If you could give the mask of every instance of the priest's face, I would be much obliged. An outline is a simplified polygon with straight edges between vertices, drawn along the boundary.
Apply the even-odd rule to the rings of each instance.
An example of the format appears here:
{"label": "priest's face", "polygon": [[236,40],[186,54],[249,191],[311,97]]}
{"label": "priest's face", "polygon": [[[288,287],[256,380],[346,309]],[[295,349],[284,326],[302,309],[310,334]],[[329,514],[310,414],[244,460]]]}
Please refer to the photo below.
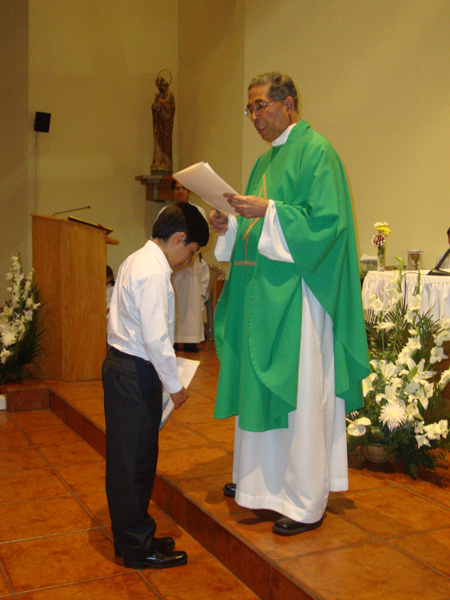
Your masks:
{"label": "priest's face", "polygon": [[[251,119],[255,128],[264,141],[271,142],[278,138],[292,122],[291,112],[289,106],[289,102],[286,102],[287,98],[282,100],[273,100],[268,95],[269,86],[255,86],[249,89],[247,110],[251,111]],[[269,103],[264,106],[258,110],[258,106],[262,103]]]}

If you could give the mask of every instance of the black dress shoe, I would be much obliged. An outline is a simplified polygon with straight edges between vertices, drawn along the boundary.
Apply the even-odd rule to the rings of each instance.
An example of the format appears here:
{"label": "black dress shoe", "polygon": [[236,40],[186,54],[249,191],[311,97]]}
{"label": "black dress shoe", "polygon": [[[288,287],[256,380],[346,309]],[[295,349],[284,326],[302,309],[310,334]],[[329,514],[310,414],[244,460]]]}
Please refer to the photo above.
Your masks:
{"label": "black dress shoe", "polygon": [[153,553],[142,559],[132,559],[124,558],[123,565],[128,568],[139,569],[146,569],[151,568],[160,569],[180,566],[186,564],[188,556],[185,551],[165,550],[158,548]]}
{"label": "black dress shoe", "polygon": [[173,538],[169,536],[165,537],[161,537],[161,538],[154,537],[153,539],[153,543],[157,548],[158,550],[167,551],[171,550],[175,547],[175,542]]}
{"label": "black dress shoe", "polygon": [[[175,546],[175,542],[172,537],[166,536],[168,537],[163,537],[159,538],[155,537],[153,538],[152,543],[156,549],[164,551],[172,550]],[[115,549],[115,557],[118,559],[123,559],[123,552]],[[120,565],[122,561],[119,560],[118,562]]]}
{"label": "black dress shoe", "polygon": [[312,523],[303,523],[295,521],[287,517],[282,517],[277,520],[273,526],[272,531],[279,535],[285,536],[289,536],[294,535],[313,530],[317,528],[321,525],[323,521],[323,516],[319,521]]}
{"label": "black dress shoe", "polygon": [[234,483],[227,483],[223,488],[223,492],[226,497],[234,498],[236,493],[236,484]]}
{"label": "black dress shoe", "polygon": [[183,348],[185,352],[189,352],[198,353],[199,351],[199,349],[196,343],[184,343]]}

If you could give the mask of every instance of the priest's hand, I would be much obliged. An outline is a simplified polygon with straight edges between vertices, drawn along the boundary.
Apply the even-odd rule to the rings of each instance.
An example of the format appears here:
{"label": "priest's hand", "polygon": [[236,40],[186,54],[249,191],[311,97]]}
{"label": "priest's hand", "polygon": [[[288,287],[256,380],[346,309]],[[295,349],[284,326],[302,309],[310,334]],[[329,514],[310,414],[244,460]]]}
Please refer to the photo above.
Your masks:
{"label": "priest's hand", "polygon": [[265,216],[267,209],[269,205],[269,201],[262,197],[256,196],[247,196],[225,193],[224,196],[239,215],[248,218],[262,217]]}
{"label": "priest's hand", "polygon": [[213,231],[218,235],[223,235],[227,232],[228,226],[228,217],[223,213],[214,209],[209,213],[209,222]]}
{"label": "priest's hand", "polygon": [[186,389],[183,387],[181,390],[175,393],[170,394],[172,400],[174,404],[175,409],[177,409],[181,407],[184,403],[188,399],[189,395]]}

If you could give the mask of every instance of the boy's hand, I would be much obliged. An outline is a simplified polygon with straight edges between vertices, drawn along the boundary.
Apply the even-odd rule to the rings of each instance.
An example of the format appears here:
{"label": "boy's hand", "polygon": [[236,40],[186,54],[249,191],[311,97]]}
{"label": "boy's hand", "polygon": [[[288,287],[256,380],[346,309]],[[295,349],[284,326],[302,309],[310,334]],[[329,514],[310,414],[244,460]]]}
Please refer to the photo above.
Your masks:
{"label": "boy's hand", "polygon": [[188,399],[189,395],[186,389],[184,387],[179,391],[175,393],[171,394],[170,395],[172,400],[174,404],[175,409],[177,409],[181,407],[184,402]]}

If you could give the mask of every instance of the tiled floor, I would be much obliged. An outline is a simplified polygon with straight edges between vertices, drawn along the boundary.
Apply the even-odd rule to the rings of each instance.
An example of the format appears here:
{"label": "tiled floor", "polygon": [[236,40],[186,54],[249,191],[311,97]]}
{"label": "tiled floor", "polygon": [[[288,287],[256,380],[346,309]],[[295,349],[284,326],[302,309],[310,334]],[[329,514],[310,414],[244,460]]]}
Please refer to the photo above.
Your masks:
{"label": "tiled floor", "polygon": [[[189,564],[178,569],[139,572],[126,570],[114,563],[103,484],[104,458],[57,417],[56,413],[101,452],[104,448],[101,382],[65,383],[51,381],[50,410],[0,414],[0,598],[39,600],[158,598],[175,600],[244,598],[262,598],[266,600],[385,600],[450,600],[450,463],[440,465],[436,473],[416,481],[391,467],[352,466],[349,492],[331,495],[323,527],[290,539],[273,535],[270,529],[276,513],[246,510],[221,495],[222,484],[231,480],[233,433],[232,421],[214,421],[212,416],[218,366],[213,347],[206,342],[197,358],[202,362],[191,386],[191,398],[183,408],[174,412],[161,433],[158,480],[151,509],[158,522],[158,534],[175,536],[178,547],[189,552]],[[237,573],[247,586],[230,574]]]}

